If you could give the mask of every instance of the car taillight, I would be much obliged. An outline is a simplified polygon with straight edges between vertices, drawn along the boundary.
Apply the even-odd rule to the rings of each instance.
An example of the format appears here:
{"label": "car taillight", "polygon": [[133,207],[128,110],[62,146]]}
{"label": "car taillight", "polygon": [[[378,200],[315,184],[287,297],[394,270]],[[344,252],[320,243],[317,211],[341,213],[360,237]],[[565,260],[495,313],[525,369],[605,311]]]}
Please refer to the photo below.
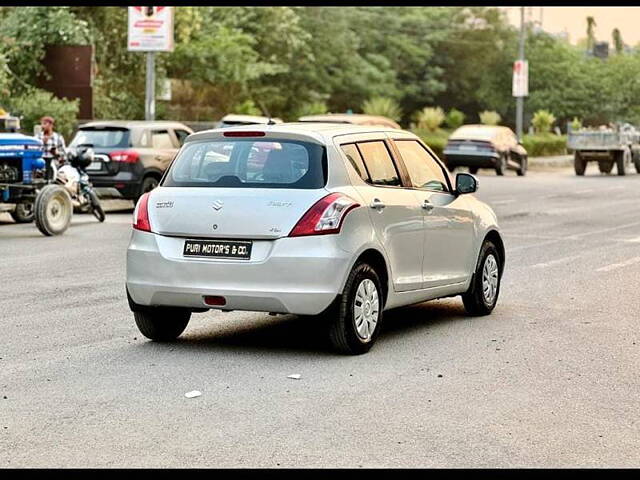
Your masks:
{"label": "car taillight", "polygon": [[138,162],[139,158],[139,154],[132,150],[126,150],[124,151],[115,151],[110,153],[109,155],[112,161],[126,163],[134,163]]}
{"label": "car taillight", "polygon": [[150,191],[142,195],[138,201],[134,211],[134,219],[133,228],[138,230],[147,232],[151,232],[151,228],[148,213],[148,202]]}
{"label": "car taillight", "polygon": [[361,205],[346,195],[339,193],[333,193],[324,197],[317,202],[305,213],[292,230],[289,235],[291,237],[339,233],[344,219],[348,212]]}

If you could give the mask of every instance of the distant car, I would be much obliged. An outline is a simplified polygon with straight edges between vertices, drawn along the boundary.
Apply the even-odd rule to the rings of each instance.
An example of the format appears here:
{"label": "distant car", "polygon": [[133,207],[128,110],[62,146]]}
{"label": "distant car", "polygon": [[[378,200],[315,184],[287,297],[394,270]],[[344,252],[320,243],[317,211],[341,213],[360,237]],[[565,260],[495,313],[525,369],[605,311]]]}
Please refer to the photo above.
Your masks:
{"label": "distant car", "polygon": [[284,122],[279,118],[272,118],[264,116],[243,115],[239,114],[228,114],[223,117],[217,127],[218,128],[223,128],[235,126],[249,125],[268,124],[270,120],[274,123],[278,124]]}
{"label": "distant car", "polygon": [[497,175],[503,175],[508,168],[515,170],[519,176],[525,175],[527,170],[527,152],[519,142],[513,131],[507,127],[501,126],[477,125],[464,125],[453,132],[450,136],[443,152],[445,162],[450,172],[454,171],[456,167],[462,166],[469,167],[469,171],[473,174],[477,173],[479,168],[488,168],[495,169]]}
{"label": "distant car", "polygon": [[[126,286],[129,305],[141,333],[152,340],[167,341],[177,338],[185,329],[193,313],[211,309],[241,310],[323,316],[328,321],[329,337],[336,350],[351,354],[365,353],[377,339],[384,310],[443,297],[461,295],[465,307],[471,315],[488,315],[496,305],[506,255],[494,211],[472,195],[478,187],[474,176],[463,172],[452,179],[439,159],[415,134],[397,129],[333,124],[287,123],[269,126],[250,126],[202,131],[190,136],[156,190],[142,196],[135,209],[133,230],[126,257]],[[266,161],[254,162],[255,158],[266,154]]]}
{"label": "distant car", "polygon": [[401,126],[393,120],[383,116],[360,114],[344,114],[328,113],[330,114],[303,116],[298,119],[299,122],[337,123],[343,123],[366,126],[375,126],[398,129],[401,129]]}
{"label": "distant car", "polygon": [[86,170],[94,187],[99,194],[120,198],[136,200],[144,193],[155,188],[186,138],[194,131],[180,122],[156,121],[96,121],[81,125],[68,147],[76,147],[82,144],[90,144],[95,152],[95,160]]}

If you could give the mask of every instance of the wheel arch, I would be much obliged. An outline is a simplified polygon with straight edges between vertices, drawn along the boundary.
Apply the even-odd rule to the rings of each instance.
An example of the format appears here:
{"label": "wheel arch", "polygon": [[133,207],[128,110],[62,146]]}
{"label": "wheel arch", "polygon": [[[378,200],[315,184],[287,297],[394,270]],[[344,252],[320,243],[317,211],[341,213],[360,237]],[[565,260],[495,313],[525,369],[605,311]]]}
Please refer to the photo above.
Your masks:
{"label": "wheel arch", "polygon": [[506,258],[505,251],[504,243],[498,231],[494,229],[490,229],[486,234],[484,238],[482,243],[484,244],[485,241],[491,241],[497,247],[500,263],[500,274],[502,275],[504,268]]}
{"label": "wheel arch", "polygon": [[384,303],[386,305],[390,288],[389,283],[390,278],[388,265],[384,256],[380,251],[374,248],[368,248],[359,255],[352,266],[352,268],[359,263],[367,263],[374,269],[380,278],[381,284],[383,291],[383,299]]}

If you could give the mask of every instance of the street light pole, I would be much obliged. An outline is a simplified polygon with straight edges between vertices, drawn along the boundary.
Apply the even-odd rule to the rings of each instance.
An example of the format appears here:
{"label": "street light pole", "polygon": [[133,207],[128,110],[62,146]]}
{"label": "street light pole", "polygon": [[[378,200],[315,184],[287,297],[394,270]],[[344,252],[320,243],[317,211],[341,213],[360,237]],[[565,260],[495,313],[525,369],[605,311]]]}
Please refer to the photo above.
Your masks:
{"label": "street light pole", "polygon": [[155,52],[149,51],[146,55],[146,78],[145,101],[145,120],[150,121],[155,120]]}
{"label": "street light pole", "polygon": [[[523,106],[524,96],[516,96],[516,133],[519,140],[522,140],[523,128]],[[525,39],[524,20],[524,7],[521,7],[521,18],[519,46],[519,51],[518,60],[524,60],[524,43]]]}

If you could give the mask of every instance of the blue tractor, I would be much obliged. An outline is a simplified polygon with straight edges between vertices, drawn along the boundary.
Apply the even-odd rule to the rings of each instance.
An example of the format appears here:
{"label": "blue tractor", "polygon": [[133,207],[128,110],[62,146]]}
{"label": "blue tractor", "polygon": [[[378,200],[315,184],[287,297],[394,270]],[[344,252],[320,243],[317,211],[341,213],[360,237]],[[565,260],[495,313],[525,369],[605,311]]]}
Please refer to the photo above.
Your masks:
{"label": "blue tractor", "polygon": [[8,211],[16,222],[24,223],[33,221],[35,200],[38,192],[42,187],[49,183],[53,174],[50,163],[43,158],[43,143],[36,138],[18,133],[0,133],[0,212]]}

